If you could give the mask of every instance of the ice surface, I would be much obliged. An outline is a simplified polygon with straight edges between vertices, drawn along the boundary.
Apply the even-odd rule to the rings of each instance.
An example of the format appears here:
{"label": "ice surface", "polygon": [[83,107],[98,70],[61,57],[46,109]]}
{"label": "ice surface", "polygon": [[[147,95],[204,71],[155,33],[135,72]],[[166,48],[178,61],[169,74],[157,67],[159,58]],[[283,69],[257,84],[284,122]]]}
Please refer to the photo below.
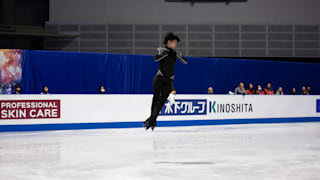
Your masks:
{"label": "ice surface", "polygon": [[320,179],[320,123],[293,123],[289,124],[264,124],[212,126],[156,128],[155,132],[146,131],[142,128],[59,131],[0,133],[0,180],[21,180],[28,179],[32,180],[53,179],[87,180],[140,179],[150,180],[157,179],[189,179],[202,180],[206,179],[221,180],[314,180]]}

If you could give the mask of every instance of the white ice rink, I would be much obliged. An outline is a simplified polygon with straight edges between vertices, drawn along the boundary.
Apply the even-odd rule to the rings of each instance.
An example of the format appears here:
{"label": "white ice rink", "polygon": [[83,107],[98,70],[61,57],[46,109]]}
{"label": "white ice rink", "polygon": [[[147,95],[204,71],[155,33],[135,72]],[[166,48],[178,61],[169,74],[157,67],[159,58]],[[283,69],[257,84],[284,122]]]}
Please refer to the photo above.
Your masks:
{"label": "white ice rink", "polygon": [[50,179],[91,180],[136,179],[151,180],[155,179],[204,180],[320,180],[320,123],[292,123],[290,124],[266,124],[184,127],[157,128],[154,132],[146,131],[142,128],[126,129],[111,129],[33,132],[0,133],[0,180],[43,180]]}

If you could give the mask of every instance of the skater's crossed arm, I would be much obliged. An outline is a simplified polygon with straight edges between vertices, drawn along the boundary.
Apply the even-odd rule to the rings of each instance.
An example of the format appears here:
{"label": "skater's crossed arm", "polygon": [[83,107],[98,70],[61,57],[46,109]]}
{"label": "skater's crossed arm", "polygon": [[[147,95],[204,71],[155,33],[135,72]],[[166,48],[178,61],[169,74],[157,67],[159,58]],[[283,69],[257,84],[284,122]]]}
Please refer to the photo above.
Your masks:
{"label": "skater's crossed arm", "polygon": [[180,62],[184,63],[182,64],[187,64],[188,62],[186,58],[185,58],[181,52],[177,51],[176,50],[176,55]]}
{"label": "skater's crossed arm", "polygon": [[157,52],[154,58],[154,61],[157,62],[163,59],[168,56],[168,49],[167,48],[163,48],[159,47],[158,49],[157,47]]}

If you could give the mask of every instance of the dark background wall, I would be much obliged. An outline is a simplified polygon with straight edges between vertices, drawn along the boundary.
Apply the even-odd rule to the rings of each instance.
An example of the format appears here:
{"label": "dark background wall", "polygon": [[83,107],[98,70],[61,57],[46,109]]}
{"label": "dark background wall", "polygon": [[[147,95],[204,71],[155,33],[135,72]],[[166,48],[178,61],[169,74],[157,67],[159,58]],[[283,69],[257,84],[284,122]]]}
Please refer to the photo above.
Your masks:
{"label": "dark background wall", "polygon": [[77,24],[222,24],[287,24],[300,24],[304,25],[309,24],[320,24],[320,4],[319,0],[249,0],[245,3],[231,3],[227,5],[224,3],[197,3],[193,6],[188,3],[168,3],[163,0],[74,0],[50,0],[50,23],[68,24],[72,23]]}
{"label": "dark background wall", "polygon": [[182,40],[179,48],[186,56],[207,57],[229,57],[311,62],[318,62],[320,55],[320,1],[316,0],[303,1],[299,0],[250,0],[245,3],[231,3],[227,5],[223,3],[197,3],[193,6],[189,3],[168,3],[162,0],[52,0],[0,0],[1,15],[0,24],[43,25],[47,31],[53,31],[58,33],[74,35],[78,38],[50,38],[18,36],[0,36],[0,48],[41,49],[64,51],[113,53],[140,54],[153,54],[155,48],[162,45],[163,35],[168,31],[172,31],[178,34]]}
{"label": "dark background wall", "polygon": [[[0,32],[12,31],[12,32],[16,31],[15,26],[19,25],[19,26],[23,25],[30,26],[40,26],[44,27],[45,22],[49,20],[49,0],[0,0]],[[0,48],[17,49],[43,49],[44,43],[43,37],[31,36],[26,36],[20,35],[18,36],[14,35],[0,34]],[[18,29],[23,29],[22,27]]]}
{"label": "dark background wall", "polygon": [[0,0],[0,6],[1,10],[0,17],[0,24],[17,25],[38,25],[42,26],[46,23],[45,22],[49,20],[49,0]]}
{"label": "dark background wall", "polygon": [[78,35],[77,39],[47,39],[45,43],[45,49],[84,52],[124,53],[133,54],[153,54],[156,47],[162,45],[163,34],[170,30],[177,33],[182,39],[179,49],[188,56],[215,57],[234,57],[274,59],[280,59],[301,61],[316,62],[320,56],[320,10],[320,1],[316,0],[303,1],[299,0],[250,0],[245,3],[231,3],[227,5],[223,3],[197,3],[193,6],[189,3],[167,3],[163,0],[94,0],[90,1],[82,0],[50,0],[50,19],[45,28],[56,30],[61,33],[68,33]]}

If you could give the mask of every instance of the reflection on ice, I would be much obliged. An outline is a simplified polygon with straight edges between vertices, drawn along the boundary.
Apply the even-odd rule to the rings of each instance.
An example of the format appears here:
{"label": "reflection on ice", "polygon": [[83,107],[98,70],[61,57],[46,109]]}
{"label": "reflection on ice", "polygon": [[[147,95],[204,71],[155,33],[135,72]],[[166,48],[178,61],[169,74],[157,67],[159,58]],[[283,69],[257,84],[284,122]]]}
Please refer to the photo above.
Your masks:
{"label": "reflection on ice", "polygon": [[25,179],[74,179],[78,180],[85,179],[212,179],[240,179],[251,180],[288,179],[293,180],[308,179],[312,180],[320,178],[320,123],[294,123],[290,124],[269,124],[213,126],[157,128],[154,132],[146,131],[142,128],[128,129],[112,129],[36,132],[0,133],[0,180]]}

